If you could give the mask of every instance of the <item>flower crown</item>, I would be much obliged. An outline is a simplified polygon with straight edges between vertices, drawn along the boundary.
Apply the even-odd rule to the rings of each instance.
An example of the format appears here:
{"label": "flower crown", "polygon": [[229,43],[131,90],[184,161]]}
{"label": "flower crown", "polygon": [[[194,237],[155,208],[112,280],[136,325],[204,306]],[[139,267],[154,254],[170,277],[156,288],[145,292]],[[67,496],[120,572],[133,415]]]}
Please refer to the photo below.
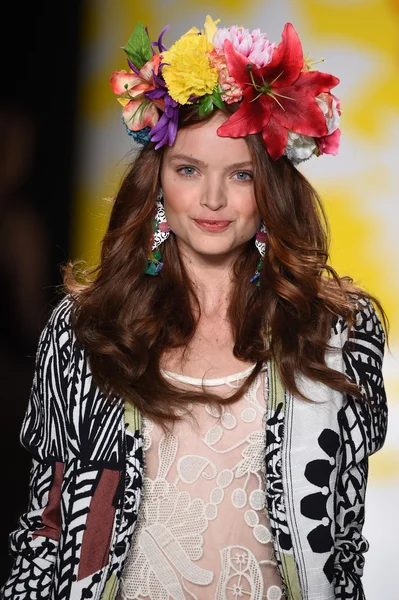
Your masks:
{"label": "flower crown", "polygon": [[219,136],[237,138],[261,132],[268,153],[275,161],[285,154],[295,165],[315,155],[337,154],[340,140],[340,101],[329,91],[339,83],[339,78],[315,69],[313,61],[304,59],[301,42],[292,24],[286,22],[279,45],[273,43],[258,29],[251,31],[237,25],[226,28],[216,28],[220,20],[214,21],[208,14],[202,32],[194,26],[168,49],[163,45],[163,36],[170,26],[164,27],[157,41],[151,42],[146,28],[139,21],[124,48],[130,70],[114,71],[110,79],[111,88],[123,106],[122,118],[128,132],[136,142],[144,144],[151,140],[157,149],[166,144],[172,146],[177,136],[179,108],[184,105],[197,104],[200,115],[206,115],[216,107],[222,109],[226,104],[239,103],[238,109],[216,130]]}

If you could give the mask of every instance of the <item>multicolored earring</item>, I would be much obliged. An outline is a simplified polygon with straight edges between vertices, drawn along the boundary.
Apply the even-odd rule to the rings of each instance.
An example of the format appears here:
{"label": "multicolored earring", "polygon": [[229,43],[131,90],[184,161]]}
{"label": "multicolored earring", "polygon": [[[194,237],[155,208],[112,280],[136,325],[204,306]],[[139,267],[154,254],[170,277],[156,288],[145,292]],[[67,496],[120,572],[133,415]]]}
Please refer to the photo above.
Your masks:
{"label": "multicolored earring", "polygon": [[263,260],[265,253],[266,232],[266,228],[264,223],[262,219],[260,227],[255,236],[255,245],[261,257],[257,265],[256,271],[254,275],[250,280],[251,283],[257,280],[257,287],[260,287],[260,282],[259,278],[261,269],[263,265]]}
{"label": "multicolored earring", "polygon": [[162,257],[160,251],[156,249],[169,237],[170,228],[167,222],[164,207],[162,203],[163,195],[162,189],[161,188],[158,194],[154,212],[153,229],[152,250],[148,257],[145,269],[145,273],[151,275],[157,275],[162,268],[164,263],[161,260]]}

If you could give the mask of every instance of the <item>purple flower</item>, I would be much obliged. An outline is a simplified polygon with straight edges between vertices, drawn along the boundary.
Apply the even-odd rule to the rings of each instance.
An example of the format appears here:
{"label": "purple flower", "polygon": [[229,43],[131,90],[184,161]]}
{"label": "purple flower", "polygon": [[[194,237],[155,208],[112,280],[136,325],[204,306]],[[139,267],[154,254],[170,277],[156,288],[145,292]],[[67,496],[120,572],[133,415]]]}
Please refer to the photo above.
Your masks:
{"label": "purple flower", "polygon": [[178,125],[178,117],[179,105],[168,93],[164,80],[154,74],[154,81],[159,87],[149,91],[144,94],[147,99],[153,100],[162,98],[165,102],[165,105],[163,113],[159,120],[150,132],[151,141],[157,142],[155,148],[156,150],[166,144],[172,146],[176,138]]}
{"label": "purple flower", "polygon": [[131,70],[135,73],[140,76],[140,70],[129,60],[131,59],[127,59],[128,64]]}
{"label": "purple flower", "polygon": [[165,102],[165,108],[163,113],[157,124],[151,129],[150,133],[151,141],[158,142],[154,149],[158,149],[167,143],[171,147],[174,143],[176,138],[178,125],[178,113],[179,107],[178,103],[169,96],[169,94],[165,94],[164,98]]}
{"label": "purple flower", "polygon": [[167,25],[161,32],[157,41],[151,43],[151,47],[154,48],[154,47],[158,47],[159,54],[160,53],[164,52],[162,51],[167,51],[167,47],[163,44],[163,36],[165,33],[170,27],[170,25]]}

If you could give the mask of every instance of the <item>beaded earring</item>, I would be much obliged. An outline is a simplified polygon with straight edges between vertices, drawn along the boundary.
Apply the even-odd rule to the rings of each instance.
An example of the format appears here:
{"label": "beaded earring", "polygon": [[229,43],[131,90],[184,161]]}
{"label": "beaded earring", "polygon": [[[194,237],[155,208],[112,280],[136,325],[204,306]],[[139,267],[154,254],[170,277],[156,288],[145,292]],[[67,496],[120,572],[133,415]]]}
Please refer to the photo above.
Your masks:
{"label": "beaded earring", "polygon": [[153,226],[153,232],[152,249],[148,257],[145,269],[145,273],[151,275],[157,275],[162,268],[164,263],[161,260],[162,257],[160,251],[156,249],[169,237],[170,228],[167,222],[164,207],[162,203],[163,197],[162,189],[161,188],[158,194],[154,213]]}
{"label": "beaded earring", "polygon": [[250,280],[251,283],[258,279],[256,286],[260,288],[260,281],[259,279],[260,275],[260,271],[263,265],[263,258],[265,254],[266,229],[266,228],[264,223],[262,219],[260,227],[255,236],[255,245],[261,257],[257,265],[256,271],[254,275]]}

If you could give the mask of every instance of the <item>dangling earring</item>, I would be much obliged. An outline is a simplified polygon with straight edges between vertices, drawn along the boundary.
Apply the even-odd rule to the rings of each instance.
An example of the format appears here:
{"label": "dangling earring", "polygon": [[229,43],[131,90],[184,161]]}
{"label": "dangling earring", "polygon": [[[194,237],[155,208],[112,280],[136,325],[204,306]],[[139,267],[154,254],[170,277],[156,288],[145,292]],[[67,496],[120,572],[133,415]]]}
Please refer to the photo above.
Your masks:
{"label": "dangling earring", "polygon": [[265,254],[266,230],[265,224],[262,219],[261,225],[258,231],[255,236],[255,245],[261,257],[257,265],[256,271],[254,275],[250,280],[251,283],[257,280],[257,287],[260,287],[260,281],[259,279],[260,275],[260,271],[263,265],[263,258]]}
{"label": "dangling earring", "polygon": [[145,269],[145,273],[151,275],[157,275],[162,268],[164,263],[160,261],[162,257],[160,251],[156,249],[169,237],[170,228],[167,222],[164,207],[162,203],[163,197],[162,189],[161,188],[158,194],[154,213],[152,250],[148,257]]}

